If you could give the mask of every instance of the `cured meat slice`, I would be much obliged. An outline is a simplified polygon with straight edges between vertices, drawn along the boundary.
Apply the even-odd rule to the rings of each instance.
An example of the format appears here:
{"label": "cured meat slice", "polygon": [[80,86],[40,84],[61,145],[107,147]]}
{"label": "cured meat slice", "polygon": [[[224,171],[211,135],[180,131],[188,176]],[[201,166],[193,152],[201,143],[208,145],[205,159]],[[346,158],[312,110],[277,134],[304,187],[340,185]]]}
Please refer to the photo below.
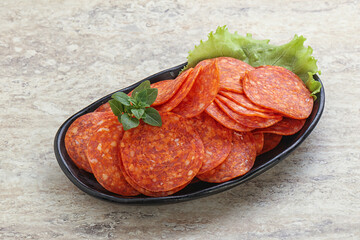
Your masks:
{"label": "cured meat slice", "polygon": [[260,112],[273,112],[272,110],[261,107],[256,105],[247,98],[245,94],[241,94],[230,92],[223,91],[219,91],[219,94],[224,96],[238,104],[243,107],[248,109],[253,110]]}
{"label": "cured meat slice", "polygon": [[[198,115],[206,109],[214,99],[218,92],[219,88],[219,71],[216,58],[204,66],[197,77],[191,89],[187,95],[177,107],[172,110],[173,112],[183,116],[187,118],[190,118]],[[195,68],[202,67],[201,64]]]}
{"label": "cured meat slice", "polygon": [[272,113],[260,112],[254,110],[250,110],[246,108],[223,96],[219,95],[217,95],[216,98],[226,105],[229,108],[235,112],[241,115],[248,116],[255,116],[265,118],[280,118],[281,116],[277,114]]}
{"label": "cured meat slice", "polygon": [[113,116],[113,119],[104,120],[93,133],[87,145],[86,153],[93,173],[98,182],[107,190],[111,192],[125,196],[135,196],[141,194],[133,188],[125,179],[119,167],[119,152],[120,142],[123,135],[123,129],[116,116]]}
{"label": "cured meat slice", "polygon": [[254,137],[256,148],[256,152],[258,156],[261,152],[263,148],[264,142],[264,137],[263,133],[259,132],[260,133],[254,132],[256,133],[252,132]]}
{"label": "cured meat slice", "polygon": [[242,80],[244,76],[246,71],[249,71],[255,69],[255,68],[244,62],[240,60],[234,58],[228,57],[219,57],[218,60],[219,71],[220,77],[220,90],[234,92],[239,93],[243,93]]}
{"label": "cured meat slice", "polygon": [[249,116],[241,115],[235,112],[229,108],[223,103],[217,99],[213,100],[216,102],[221,109],[222,110],[231,118],[237,122],[245,126],[252,128],[262,128],[270,126],[280,121],[282,118],[281,116],[276,118],[265,118],[254,116]]}
{"label": "cured meat slice", "polygon": [[236,131],[243,132],[247,131],[251,131],[255,128],[250,128],[245,126],[238,123],[223,112],[214,101],[206,108],[205,112],[208,114],[219,123],[226,127],[227,128],[232,129]]}
{"label": "cured meat slice", "polygon": [[260,154],[266,153],[267,152],[275,148],[280,142],[282,138],[282,135],[273,134],[271,133],[264,133],[264,143],[263,148]]}
{"label": "cured meat slice", "polygon": [[288,118],[284,117],[281,121],[269,127],[256,129],[255,132],[270,133],[281,135],[292,135],[301,130],[301,129],[304,125],[306,121],[306,119],[296,119]]}
{"label": "cured meat slice", "polygon": [[191,181],[201,168],[202,160],[195,157],[199,154],[195,151],[196,145],[196,140],[194,137],[193,128],[186,121],[183,117],[173,113],[161,113],[162,123],[162,127],[155,127],[142,123],[136,128],[125,131],[120,147],[121,157],[122,163],[127,174],[137,185],[151,192],[160,192],[169,191],[181,186]]}
{"label": "cured meat slice", "polygon": [[204,112],[196,117],[187,119],[199,135],[201,139],[205,149],[205,154],[203,158],[203,163],[201,168],[197,174],[201,174],[206,172],[216,167],[222,163],[226,158],[229,154],[231,150],[232,134],[232,130],[225,127],[220,124],[207,114]]}
{"label": "cured meat slice", "polygon": [[252,133],[248,132],[239,133],[237,132],[233,132],[232,149],[229,155],[224,162],[217,167],[201,175],[196,176],[202,181],[218,183],[224,182],[245,174],[251,169],[255,161],[256,157],[256,150],[255,141],[253,137]]}
{"label": "cured meat slice", "polygon": [[[185,71],[189,73],[186,79],[183,84],[180,88],[179,91],[176,92],[173,97],[163,104],[155,107],[159,112],[168,112],[172,110],[181,103],[181,102],[187,95],[191,89],[195,81],[195,80],[200,72],[201,68],[197,68],[195,69],[191,68],[187,71]],[[181,74],[185,74],[185,72],[184,73]]]}
{"label": "cured meat slice", "polygon": [[94,112],[107,112],[112,111],[109,103],[108,102],[104,104],[103,104],[97,108]]}
{"label": "cured meat slice", "polygon": [[276,66],[263,66],[247,73],[243,81],[244,92],[249,99],[256,104],[266,108],[270,109],[288,117],[298,119],[306,119],[310,114],[313,107],[313,99],[305,85],[299,77],[290,71],[282,67]]}
{"label": "cured meat slice", "polygon": [[98,126],[100,124],[105,120],[109,118],[113,118],[115,116],[111,113],[107,112],[93,112],[81,116],[74,121],[70,126],[67,131],[65,137],[65,147],[68,154],[77,167],[91,173],[92,171],[85,152],[87,147],[88,142],[93,132]]}

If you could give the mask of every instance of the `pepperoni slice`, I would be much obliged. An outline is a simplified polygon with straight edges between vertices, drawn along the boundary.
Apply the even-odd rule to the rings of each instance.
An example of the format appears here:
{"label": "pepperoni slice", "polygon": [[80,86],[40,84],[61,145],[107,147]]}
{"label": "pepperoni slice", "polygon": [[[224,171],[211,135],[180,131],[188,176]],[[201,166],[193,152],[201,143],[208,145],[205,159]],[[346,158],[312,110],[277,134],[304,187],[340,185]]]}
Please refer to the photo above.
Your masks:
{"label": "pepperoni slice", "polygon": [[[173,112],[183,116],[187,118],[190,118],[198,115],[206,109],[214,99],[218,92],[219,88],[219,71],[216,59],[212,61],[207,61],[207,64],[203,67],[195,81],[195,82],[190,91],[187,95],[177,107],[172,110]],[[200,67],[201,69],[202,65],[201,63],[196,68]]]}
{"label": "pepperoni slice", "polygon": [[272,110],[261,107],[256,105],[249,100],[244,94],[240,94],[231,92],[219,91],[219,94],[228,98],[229,99],[230,99],[239,105],[250,110],[254,110],[260,112],[273,112]]}
{"label": "pepperoni slice", "polygon": [[139,194],[125,179],[118,164],[119,162],[119,149],[120,141],[124,133],[121,125],[118,121],[117,117],[113,115],[113,118],[103,121],[93,133],[88,143],[86,153],[93,173],[98,182],[106,189],[111,192],[125,196],[135,196]]}
{"label": "pepperoni slice", "polygon": [[243,81],[244,92],[249,99],[256,104],[265,108],[271,109],[281,114],[291,118],[300,119],[306,119],[310,114],[313,107],[313,99],[305,85],[299,77],[290,71],[282,67],[276,66],[263,66],[247,73]]}
{"label": "pepperoni slice", "polygon": [[168,112],[172,110],[182,102],[182,101],[187,95],[190,91],[195,81],[195,80],[200,72],[201,68],[195,68],[197,69],[190,68],[190,69],[183,73],[182,74],[182,75],[188,72],[188,75],[182,86],[180,88],[173,96],[173,97],[163,104],[155,107],[160,112]]}
{"label": "pepperoni slice", "polygon": [[199,135],[201,139],[205,149],[205,153],[202,166],[198,174],[204,173],[216,167],[222,163],[226,158],[229,154],[231,150],[232,134],[232,130],[224,127],[207,114],[203,112],[203,113],[196,117],[187,119]]}
{"label": "pepperoni slice", "polygon": [[201,168],[202,161],[196,157],[199,154],[195,151],[196,145],[196,141],[193,128],[189,125],[183,117],[173,113],[161,113],[162,123],[162,127],[156,127],[141,123],[137,128],[135,128],[125,131],[120,147],[122,164],[127,175],[139,186],[151,192],[160,192],[169,191],[181,186],[191,181]]}
{"label": "pepperoni slice", "polygon": [[74,121],[70,126],[67,131],[65,137],[65,147],[68,154],[77,167],[91,173],[92,171],[85,152],[87,147],[88,142],[93,132],[105,119],[114,117],[113,113],[103,112],[93,112],[81,116]]}
{"label": "pepperoni slice", "polygon": [[288,118],[284,117],[281,121],[269,127],[256,129],[255,132],[270,133],[281,135],[292,135],[301,130],[301,129],[304,125],[306,121],[306,119],[296,119]]}
{"label": "pepperoni slice", "polygon": [[255,128],[250,128],[245,126],[238,123],[223,112],[214,101],[206,108],[205,112],[208,114],[219,123],[226,127],[227,128],[232,129],[236,131],[243,132],[247,131],[251,131]]}
{"label": "pepperoni slice", "polygon": [[277,114],[272,113],[260,112],[254,110],[250,110],[246,108],[223,96],[219,95],[217,95],[216,98],[226,105],[229,108],[235,112],[241,115],[248,116],[255,116],[265,118],[280,118],[281,116]]}
{"label": "pepperoni slice", "polygon": [[234,58],[228,57],[219,57],[218,60],[219,71],[220,77],[220,90],[234,92],[239,93],[243,93],[242,80],[244,76],[246,71],[249,71],[254,69],[256,68],[254,68],[248,64],[240,60]]}
{"label": "pepperoni slice", "polygon": [[267,152],[275,148],[280,142],[282,138],[282,135],[273,134],[271,133],[264,133],[264,143],[263,148],[260,154],[266,153]]}
{"label": "pepperoni slice", "polygon": [[109,103],[108,102],[104,104],[103,104],[97,108],[94,112],[107,112],[112,111]]}
{"label": "pepperoni slice", "polygon": [[262,128],[270,126],[278,122],[283,118],[280,116],[276,118],[265,118],[254,116],[249,116],[241,115],[235,112],[228,107],[223,103],[217,99],[214,100],[223,111],[231,118],[237,122],[245,126],[252,128]]}
{"label": "pepperoni slice", "polygon": [[264,142],[264,137],[263,133],[259,132],[252,132],[254,137],[256,148],[256,152],[258,156],[261,152],[263,148]]}
{"label": "pepperoni slice", "polygon": [[252,134],[249,132],[237,133],[239,132],[233,132],[232,149],[229,155],[224,162],[214,169],[207,172],[201,175],[196,176],[202,181],[218,183],[224,182],[243,175],[247,173],[252,167],[255,161],[256,157],[256,150],[255,141]]}

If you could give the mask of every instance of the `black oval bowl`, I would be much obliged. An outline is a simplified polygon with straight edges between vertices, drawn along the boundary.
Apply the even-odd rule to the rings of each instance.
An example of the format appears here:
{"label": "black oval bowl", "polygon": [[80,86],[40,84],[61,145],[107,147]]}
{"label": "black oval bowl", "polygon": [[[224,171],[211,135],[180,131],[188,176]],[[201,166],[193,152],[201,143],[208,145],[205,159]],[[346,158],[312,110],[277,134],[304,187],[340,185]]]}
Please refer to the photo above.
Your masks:
{"label": "black oval bowl", "polygon": [[[66,132],[72,122],[80,116],[93,111],[101,105],[111,99],[112,93],[96,101],[75,114],[65,121],[59,129],[55,137],[54,145],[54,149],[57,160],[62,170],[69,179],[73,183],[84,192],[92,196],[102,199],[124,204],[143,204],[147,205],[154,204],[164,204],[181,202],[195,199],[207,196],[227,190],[243,183],[266,171],[278,163],[294,150],[303,142],[316,126],[323,112],[325,103],[325,96],[324,87],[322,86],[321,91],[317,96],[312,112],[301,131],[291,136],[284,136],[278,146],[271,151],[257,157],[256,161],[252,169],[246,174],[242,176],[223,183],[218,184],[201,182],[193,183],[182,190],[173,195],[165,197],[149,197],[142,195],[134,197],[124,197],[110,192],[105,189],[98,183],[93,175],[85,171],[78,168],[69,157],[65,148],[64,140]],[[178,74],[185,64],[184,64],[165,70],[144,79],[126,88],[119,90],[127,93],[131,91],[143,81],[148,80],[153,83],[163,80],[175,78]],[[315,75],[315,79],[321,83],[319,77]]]}

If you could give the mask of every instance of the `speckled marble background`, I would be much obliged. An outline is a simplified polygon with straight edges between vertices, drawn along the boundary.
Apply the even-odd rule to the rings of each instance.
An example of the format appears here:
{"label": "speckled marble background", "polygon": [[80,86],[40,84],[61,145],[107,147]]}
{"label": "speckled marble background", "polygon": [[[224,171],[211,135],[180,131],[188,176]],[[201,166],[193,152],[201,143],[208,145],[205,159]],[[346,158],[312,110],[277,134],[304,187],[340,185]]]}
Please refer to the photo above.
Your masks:
{"label": "speckled marble background", "polygon": [[[5,1],[0,1],[0,127],[0,239],[360,239],[360,143],[359,139],[360,119],[360,1],[295,1],[226,1],[205,0],[189,1],[64,1]],[[322,73],[321,77],[326,88],[326,109],[316,129],[298,149],[274,168],[244,185],[214,196],[174,205],[152,206],[125,206],[107,202],[90,197],[75,187],[60,170],[53,153],[53,139],[61,123],[78,110],[106,94],[129,85],[149,75],[185,61],[188,51],[211,31],[226,23],[231,31],[253,34],[255,38],[271,38],[273,43],[280,44],[290,40],[296,32],[308,38],[306,43],[312,46]]]}

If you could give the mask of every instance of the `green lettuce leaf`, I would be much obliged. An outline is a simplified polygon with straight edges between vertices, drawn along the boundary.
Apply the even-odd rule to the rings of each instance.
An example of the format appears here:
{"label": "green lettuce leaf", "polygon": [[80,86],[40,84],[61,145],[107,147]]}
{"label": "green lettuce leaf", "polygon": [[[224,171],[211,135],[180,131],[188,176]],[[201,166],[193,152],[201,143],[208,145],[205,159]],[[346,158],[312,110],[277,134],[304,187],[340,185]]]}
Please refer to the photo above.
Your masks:
{"label": "green lettuce leaf", "polygon": [[319,92],[321,87],[320,83],[314,80],[313,75],[322,73],[318,69],[316,62],[318,61],[312,56],[313,50],[310,46],[306,47],[304,45],[306,38],[295,35],[291,41],[283,45],[278,46],[269,44],[269,40],[259,40],[253,39],[251,34],[247,34],[246,36],[242,36],[237,33],[230,33],[225,25],[222,27],[218,27],[214,34],[212,31],[208,36],[208,40],[204,41],[200,41],[200,44],[190,51],[188,57],[188,63],[183,70],[193,67],[199,62],[206,59],[224,56],[227,57],[232,57],[243,61],[254,67],[265,65],[275,65],[284,67],[298,75],[306,85],[315,100],[316,98],[315,94]]}

